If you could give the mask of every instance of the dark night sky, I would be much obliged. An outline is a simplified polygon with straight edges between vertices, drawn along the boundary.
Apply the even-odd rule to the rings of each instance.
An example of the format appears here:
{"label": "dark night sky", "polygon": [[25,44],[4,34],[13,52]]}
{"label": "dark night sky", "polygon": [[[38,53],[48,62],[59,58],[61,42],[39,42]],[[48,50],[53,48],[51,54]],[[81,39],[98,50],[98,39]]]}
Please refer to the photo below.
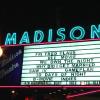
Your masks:
{"label": "dark night sky", "polygon": [[[8,2],[3,3],[5,4],[0,4],[0,30],[2,35],[6,34],[8,32],[18,32],[18,34],[20,34],[27,30],[28,31],[33,32],[34,29],[44,29],[56,27],[63,27],[63,26],[68,28],[68,31],[72,27],[76,25],[80,25],[84,27],[88,30],[87,32],[89,35],[89,29],[91,24],[97,24],[97,26],[100,22],[100,7],[98,2],[95,2],[91,0],[91,2],[74,1],[73,0],[69,2],[59,1],[54,2],[50,1],[44,2],[46,1],[41,1],[41,2],[37,0],[37,2],[17,2],[13,1],[12,3]],[[59,23],[59,25],[56,24]]]}
{"label": "dark night sky", "polygon": [[[14,26],[12,27],[20,26],[25,27],[42,26],[46,25],[51,26],[56,23],[56,18],[58,18],[61,23],[66,25],[70,23],[76,24],[77,22],[78,24],[85,23],[99,23],[100,19],[99,16],[100,18],[99,8],[100,10],[99,3],[97,2],[79,2],[61,2],[51,2],[47,1],[49,2],[36,2],[30,3],[32,2],[20,3],[14,3],[8,4],[10,3],[5,3],[3,6],[1,3],[0,12],[0,20],[1,27],[7,27]],[[59,12],[60,18],[55,16],[57,15],[57,13],[56,9],[60,9]]]}

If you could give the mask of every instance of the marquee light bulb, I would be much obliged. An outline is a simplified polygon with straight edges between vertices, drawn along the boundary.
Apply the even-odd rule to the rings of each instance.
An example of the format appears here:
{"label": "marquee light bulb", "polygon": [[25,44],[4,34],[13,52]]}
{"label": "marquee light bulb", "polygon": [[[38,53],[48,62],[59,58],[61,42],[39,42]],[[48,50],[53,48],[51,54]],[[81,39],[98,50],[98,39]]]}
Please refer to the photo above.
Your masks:
{"label": "marquee light bulb", "polygon": [[13,94],[16,92],[13,90],[10,92]]}
{"label": "marquee light bulb", "polygon": [[3,51],[1,47],[0,48],[0,58],[3,54]]}

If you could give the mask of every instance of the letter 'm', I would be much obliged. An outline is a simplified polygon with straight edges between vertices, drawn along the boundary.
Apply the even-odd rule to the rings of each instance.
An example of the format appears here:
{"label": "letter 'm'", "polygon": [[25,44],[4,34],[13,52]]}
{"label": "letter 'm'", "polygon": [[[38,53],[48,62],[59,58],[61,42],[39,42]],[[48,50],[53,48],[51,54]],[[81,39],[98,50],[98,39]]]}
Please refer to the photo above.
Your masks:
{"label": "letter 'm'", "polygon": [[5,41],[5,45],[17,44],[16,43],[16,33],[10,34],[12,33],[7,33],[7,35]]}

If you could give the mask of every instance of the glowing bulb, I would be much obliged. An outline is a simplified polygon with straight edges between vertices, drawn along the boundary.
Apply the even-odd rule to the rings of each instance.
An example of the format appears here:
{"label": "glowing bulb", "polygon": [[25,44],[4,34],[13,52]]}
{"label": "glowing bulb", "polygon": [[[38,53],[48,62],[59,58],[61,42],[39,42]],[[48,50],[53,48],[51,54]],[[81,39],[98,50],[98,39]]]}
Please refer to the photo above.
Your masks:
{"label": "glowing bulb", "polygon": [[1,47],[0,48],[0,58],[3,54],[3,51]]}
{"label": "glowing bulb", "polygon": [[13,90],[10,92],[13,94],[16,92]]}

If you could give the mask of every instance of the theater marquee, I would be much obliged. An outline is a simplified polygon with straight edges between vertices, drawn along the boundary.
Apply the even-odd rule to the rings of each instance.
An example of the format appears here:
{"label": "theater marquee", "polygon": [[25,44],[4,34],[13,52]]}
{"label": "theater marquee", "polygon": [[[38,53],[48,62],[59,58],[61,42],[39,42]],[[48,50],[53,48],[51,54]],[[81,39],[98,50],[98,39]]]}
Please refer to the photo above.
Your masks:
{"label": "theater marquee", "polygon": [[24,47],[24,53],[22,70],[21,83],[21,85],[100,85],[100,41],[98,40],[94,40],[96,41],[90,41],[76,42],[58,43],[48,44],[42,45],[44,44],[39,45],[27,46]]}

